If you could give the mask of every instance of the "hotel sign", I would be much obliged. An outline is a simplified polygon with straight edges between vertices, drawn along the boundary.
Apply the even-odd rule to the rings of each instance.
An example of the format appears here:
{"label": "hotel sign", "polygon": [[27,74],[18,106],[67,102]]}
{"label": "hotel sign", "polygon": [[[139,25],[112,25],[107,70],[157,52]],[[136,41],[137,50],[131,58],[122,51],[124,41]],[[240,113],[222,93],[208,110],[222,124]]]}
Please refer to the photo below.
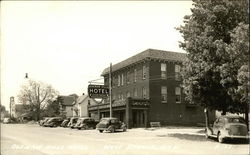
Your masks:
{"label": "hotel sign", "polygon": [[108,86],[100,85],[89,85],[88,88],[88,94],[90,98],[107,98],[109,95],[109,90]]}

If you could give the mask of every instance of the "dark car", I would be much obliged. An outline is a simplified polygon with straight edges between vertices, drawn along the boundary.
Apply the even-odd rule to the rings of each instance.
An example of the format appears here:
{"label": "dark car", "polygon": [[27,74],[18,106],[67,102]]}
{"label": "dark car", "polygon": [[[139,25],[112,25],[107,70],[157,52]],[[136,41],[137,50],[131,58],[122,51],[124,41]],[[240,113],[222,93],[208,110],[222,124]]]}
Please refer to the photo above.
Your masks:
{"label": "dark car", "polygon": [[56,127],[60,126],[63,120],[61,117],[55,117],[51,118],[43,124],[45,125],[43,126],[48,127]]}
{"label": "dark car", "polygon": [[98,132],[108,131],[112,132],[112,133],[119,130],[124,131],[126,131],[127,128],[125,123],[124,123],[120,121],[116,118],[112,117],[107,117],[109,118],[102,118],[100,122],[96,125],[96,129],[100,131]]}
{"label": "dark car", "polygon": [[70,120],[67,126],[67,127],[74,128],[75,124],[76,124],[78,119],[80,118],[76,117],[73,117],[71,118],[70,119]]}
{"label": "dark car", "polygon": [[60,126],[63,127],[67,127],[68,124],[70,120],[70,118],[65,118],[67,119],[64,119]]}
{"label": "dark car", "polygon": [[82,117],[84,118],[79,118],[77,122],[74,127],[75,128],[80,129],[78,130],[85,129],[95,129],[96,127],[97,122],[92,118],[88,117]]}
{"label": "dark car", "polygon": [[213,125],[212,129],[206,129],[206,137],[213,137],[217,138],[220,143],[224,142],[225,139],[243,139],[247,140],[249,138],[248,133],[247,127],[246,123],[242,117],[238,116],[222,116],[218,118],[217,118]]}

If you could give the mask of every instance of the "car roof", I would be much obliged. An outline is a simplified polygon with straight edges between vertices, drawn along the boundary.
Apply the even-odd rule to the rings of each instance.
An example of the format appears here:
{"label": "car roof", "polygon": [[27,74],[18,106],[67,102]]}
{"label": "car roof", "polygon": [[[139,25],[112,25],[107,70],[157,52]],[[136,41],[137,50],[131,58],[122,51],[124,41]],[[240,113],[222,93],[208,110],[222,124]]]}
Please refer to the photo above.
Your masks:
{"label": "car roof", "polygon": [[224,115],[219,117],[220,118],[244,118],[240,116],[228,115]]}
{"label": "car roof", "polygon": [[117,119],[119,118],[111,117],[105,117],[103,118],[101,119]]}

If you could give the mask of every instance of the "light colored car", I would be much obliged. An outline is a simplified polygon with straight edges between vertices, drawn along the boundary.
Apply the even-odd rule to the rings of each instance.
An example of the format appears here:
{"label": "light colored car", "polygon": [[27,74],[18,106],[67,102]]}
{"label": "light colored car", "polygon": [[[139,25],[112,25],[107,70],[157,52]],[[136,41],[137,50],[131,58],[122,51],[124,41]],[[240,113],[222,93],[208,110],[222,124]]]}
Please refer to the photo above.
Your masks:
{"label": "light colored car", "polygon": [[4,118],[3,120],[3,124],[4,123],[6,124],[11,123],[11,119],[9,118]]}
{"label": "light colored car", "polygon": [[248,139],[249,137],[246,123],[242,117],[238,116],[222,116],[218,118],[217,118],[214,123],[212,129],[206,129],[206,137],[213,137],[217,138],[220,143],[222,143],[226,140],[224,139]]}

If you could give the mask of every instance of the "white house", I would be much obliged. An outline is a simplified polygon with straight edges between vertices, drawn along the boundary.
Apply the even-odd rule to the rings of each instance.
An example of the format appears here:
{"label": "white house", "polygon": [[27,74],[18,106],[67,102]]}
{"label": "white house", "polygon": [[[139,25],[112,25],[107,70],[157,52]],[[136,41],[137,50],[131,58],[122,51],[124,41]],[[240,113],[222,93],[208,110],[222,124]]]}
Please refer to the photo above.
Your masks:
{"label": "white house", "polygon": [[60,109],[61,113],[67,117],[71,117],[74,116],[74,106],[78,97],[76,94],[71,94],[73,95],[65,96],[60,96],[62,100],[62,102],[60,102]]}
{"label": "white house", "polygon": [[90,117],[88,110],[88,105],[95,105],[98,103],[93,99],[88,96],[89,95],[84,95],[83,93],[83,95],[78,97],[76,101],[76,105],[75,103],[73,109],[74,113],[73,111],[73,116],[84,117]]}

